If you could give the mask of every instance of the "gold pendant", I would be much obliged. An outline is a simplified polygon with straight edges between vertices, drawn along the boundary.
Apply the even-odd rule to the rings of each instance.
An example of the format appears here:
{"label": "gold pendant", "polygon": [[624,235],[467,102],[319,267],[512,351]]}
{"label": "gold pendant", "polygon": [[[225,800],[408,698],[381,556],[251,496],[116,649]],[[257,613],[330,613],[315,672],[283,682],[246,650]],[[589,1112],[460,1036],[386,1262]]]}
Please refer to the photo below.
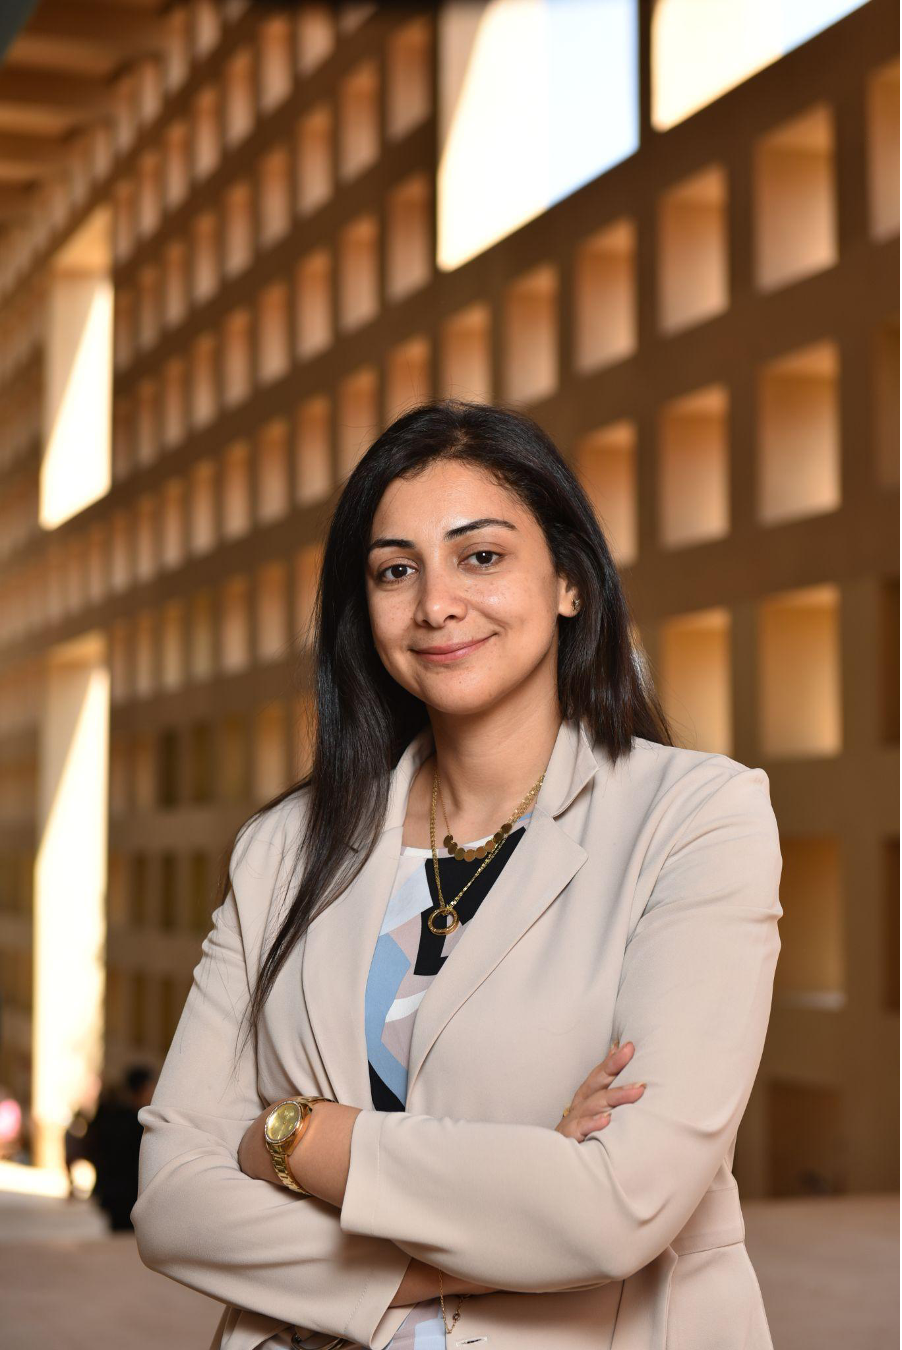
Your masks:
{"label": "gold pendant", "polygon": [[[444,936],[454,931],[459,925],[460,921],[456,911],[450,906],[446,905],[442,905],[433,910],[427,920],[427,924],[431,933],[437,935]],[[439,928],[433,926],[433,921],[440,916],[447,914],[451,914],[451,921],[447,927]]]}

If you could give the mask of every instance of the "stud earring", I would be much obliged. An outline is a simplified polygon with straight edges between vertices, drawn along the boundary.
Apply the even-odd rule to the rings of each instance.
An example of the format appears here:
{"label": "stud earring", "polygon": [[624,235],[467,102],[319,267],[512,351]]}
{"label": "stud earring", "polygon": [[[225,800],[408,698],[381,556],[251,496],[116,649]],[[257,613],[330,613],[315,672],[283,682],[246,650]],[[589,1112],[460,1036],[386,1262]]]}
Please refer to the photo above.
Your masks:
{"label": "stud earring", "polygon": [[581,601],[579,597],[573,597],[572,605],[574,612],[578,611],[581,605]]}

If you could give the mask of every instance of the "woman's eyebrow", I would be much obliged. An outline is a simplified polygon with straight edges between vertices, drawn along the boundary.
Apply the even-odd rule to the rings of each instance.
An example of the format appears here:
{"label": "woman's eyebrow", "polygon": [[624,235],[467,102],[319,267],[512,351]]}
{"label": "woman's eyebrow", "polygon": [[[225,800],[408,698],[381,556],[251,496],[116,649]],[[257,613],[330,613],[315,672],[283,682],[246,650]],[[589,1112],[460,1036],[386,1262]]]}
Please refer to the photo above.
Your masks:
{"label": "woman's eyebrow", "polygon": [[[509,521],[497,518],[484,517],[453,528],[447,531],[444,536],[445,541],[455,539],[469,532],[491,526],[498,526],[516,531],[516,526]],[[367,555],[376,549],[385,547],[402,548],[415,548],[416,544],[412,540],[392,537],[380,537],[369,544],[367,551]]]}

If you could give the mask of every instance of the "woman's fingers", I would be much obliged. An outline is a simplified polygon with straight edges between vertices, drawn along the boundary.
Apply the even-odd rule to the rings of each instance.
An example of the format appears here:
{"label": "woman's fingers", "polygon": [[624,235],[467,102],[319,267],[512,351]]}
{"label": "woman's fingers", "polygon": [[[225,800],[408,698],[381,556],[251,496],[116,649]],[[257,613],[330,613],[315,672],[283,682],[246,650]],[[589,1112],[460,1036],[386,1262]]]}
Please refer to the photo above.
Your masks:
{"label": "woman's fingers", "polygon": [[581,1143],[588,1135],[606,1127],[610,1122],[612,1110],[619,1105],[630,1104],[641,1099],[646,1086],[645,1082],[604,1089],[593,1098],[587,1099],[576,1122],[577,1136]]}
{"label": "woman's fingers", "polygon": [[567,1113],[555,1128],[559,1132],[582,1141],[589,1134],[604,1128],[609,1123],[612,1109],[619,1105],[629,1104],[640,1099],[645,1087],[644,1082],[613,1086],[613,1081],[628,1065],[635,1051],[634,1043],[627,1041],[621,1045],[613,1043],[605,1059],[593,1069],[573,1096]]}
{"label": "woman's fingers", "polygon": [[574,1105],[581,1104],[595,1092],[609,1085],[617,1075],[623,1071],[634,1053],[634,1045],[627,1041],[624,1045],[612,1050],[604,1060],[592,1070],[573,1098]]}

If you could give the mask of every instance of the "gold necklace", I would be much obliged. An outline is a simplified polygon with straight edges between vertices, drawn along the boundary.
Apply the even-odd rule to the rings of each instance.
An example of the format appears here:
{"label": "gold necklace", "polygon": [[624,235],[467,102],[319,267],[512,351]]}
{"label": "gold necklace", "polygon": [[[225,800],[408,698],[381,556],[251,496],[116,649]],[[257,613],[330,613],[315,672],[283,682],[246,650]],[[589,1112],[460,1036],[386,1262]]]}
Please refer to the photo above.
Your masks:
{"label": "gold necklace", "polygon": [[[461,921],[454,908],[464,893],[494,857],[510,833],[515,822],[541,788],[545,772],[525,796],[513,814],[487,842],[476,849],[464,849],[457,845],[450,832],[445,838],[445,845],[457,860],[471,861],[484,855],[484,859],[472,877],[455,898],[446,904],[442,894],[435,837],[436,802],[439,789],[437,763],[434,772],[430,821],[431,847],[439,905],[429,913],[427,921],[430,932],[439,936],[444,936],[455,931]],[[434,926],[434,921],[443,915],[450,915],[448,926],[443,928]]]}

